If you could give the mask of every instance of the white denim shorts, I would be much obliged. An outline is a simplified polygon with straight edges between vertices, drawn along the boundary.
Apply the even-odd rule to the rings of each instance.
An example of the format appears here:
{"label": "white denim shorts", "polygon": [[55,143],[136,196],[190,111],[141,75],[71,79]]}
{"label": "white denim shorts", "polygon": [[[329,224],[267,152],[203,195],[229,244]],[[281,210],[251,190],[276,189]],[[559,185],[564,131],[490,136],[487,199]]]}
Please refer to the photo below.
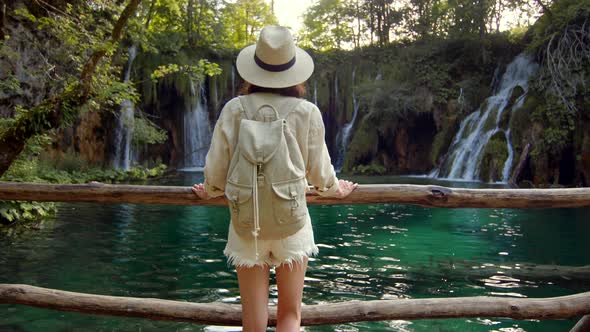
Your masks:
{"label": "white denim shorts", "polygon": [[254,240],[240,237],[235,231],[232,224],[230,223],[228,234],[228,241],[225,248],[224,253],[228,260],[228,263],[237,267],[252,267],[256,265],[261,265],[278,266],[285,263],[292,267],[293,262],[303,262],[303,258],[318,254],[319,250],[315,243],[311,221],[309,217],[304,226],[296,233],[283,239],[275,240],[264,240],[258,239],[258,261],[256,258],[256,250]]}

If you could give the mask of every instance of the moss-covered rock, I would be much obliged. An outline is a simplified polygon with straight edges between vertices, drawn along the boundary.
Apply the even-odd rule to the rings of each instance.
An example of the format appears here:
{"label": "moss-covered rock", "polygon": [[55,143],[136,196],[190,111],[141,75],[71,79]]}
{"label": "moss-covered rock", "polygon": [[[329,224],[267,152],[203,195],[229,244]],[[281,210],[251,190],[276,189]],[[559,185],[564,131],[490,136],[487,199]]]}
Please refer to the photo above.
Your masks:
{"label": "moss-covered rock", "polygon": [[353,174],[358,175],[382,175],[386,174],[387,170],[384,166],[374,162],[368,165],[357,165],[353,167],[352,172]]}
{"label": "moss-covered rock", "polygon": [[430,155],[430,162],[434,165],[438,165],[442,160],[453,140],[459,124],[458,117],[455,111],[455,102],[450,102],[445,113],[439,118],[437,127],[439,127],[438,131],[434,137],[432,144]]}
{"label": "moss-covered rock", "polygon": [[[488,132],[496,128],[497,124],[497,120],[498,112],[500,112],[500,105],[496,104],[492,104],[492,105],[487,106],[492,108],[489,112],[487,118],[486,118],[482,128],[482,132]],[[482,105],[482,114],[485,110]]]}
{"label": "moss-covered rock", "polygon": [[531,115],[539,105],[539,99],[535,94],[529,93],[525,98],[523,106],[517,109],[513,110],[512,114],[510,118],[508,127],[509,127],[511,134],[511,140],[516,154],[520,153],[522,149],[531,138]]}
{"label": "moss-covered rock", "polygon": [[513,109],[515,104],[516,100],[524,94],[524,89],[520,86],[516,86],[512,91],[511,95],[503,112],[498,123],[498,127],[504,130],[506,130],[509,128],[510,120],[515,110]]}
{"label": "moss-covered rock", "polygon": [[503,168],[508,155],[507,141],[503,132],[497,132],[490,139],[484,150],[480,167],[480,176],[484,181],[492,182],[501,181]]}
{"label": "moss-covered rock", "polygon": [[373,126],[367,118],[362,120],[358,129],[355,133],[348,147],[348,151],[345,158],[342,170],[345,172],[352,172],[355,167],[359,165],[368,164],[375,156],[379,147],[379,138],[377,130]]}

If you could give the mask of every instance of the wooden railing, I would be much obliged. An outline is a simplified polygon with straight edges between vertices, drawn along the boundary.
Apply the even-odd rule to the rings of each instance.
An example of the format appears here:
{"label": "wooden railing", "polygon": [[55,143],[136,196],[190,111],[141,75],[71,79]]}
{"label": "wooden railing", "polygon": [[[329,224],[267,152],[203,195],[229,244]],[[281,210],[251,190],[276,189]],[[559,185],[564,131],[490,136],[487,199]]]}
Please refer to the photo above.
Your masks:
{"label": "wooden railing", "polygon": [[[507,317],[517,319],[559,319],[572,318],[590,314],[590,292],[551,298],[539,298],[535,299],[488,297],[462,297],[448,298],[356,301],[317,305],[306,305],[302,307],[302,325],[320,325],[367,321],[476,317]],[[240,305],[217,303],[194,303],[148,298],[120,297],[71,292],[17,284],[0,284],[0,303],[20,304],[49,309],[117,316],[138,317],[159,320],[181,321],[201,324],[235,326],[241,325],[241,310]],[[269,311],[269,325],[273,327],[276,323],[276,307],[270,306]]]}
{"label": "wooden railing", "polygon": [[[370,184],[368,185],[359,185],[350,195],[343,199],[321,196],[312,190],[307,195],[307,204],[316,205],[383,203],[393,203],[412,204],[432,207],[463,208],[538,208],[577,207],[590,206],[590,188],[546,189],[480,189],[452,188],[434,185],[380,184]],[[207,200],[201,200],[192,192],[190,187],[174,186],[124,185],[112,185],[95,182],[87,184],[51,184],[0,182],[0,200],[15,200],[81,202],[127,203],[175,205],[196,205],[219,206],[228,205],[224,197]]]}
{"label": "wooden railing", "polygon": [[[316,325],[379,320],[478,317],[508,317],[516,319],[563,319],[583,316],[571,331],[590,331],[590,292],[552,298],[526,299],[491,297],[475,297],[360,301],[304,306],[302,312],[302,325]],[[361,185],[352,193],[343,199],[320,196],[312,190],[307,195],[308,204],[344,204],[389,203],[414,204],[423,206],[457,208],[546,208],[590,206],[590,188],[552,189],[477,189],[451,188],[435,185],[378,184],[374,185]],[[49,309],[107,315],[137,317],[159,320],[168,320],[217,325],[241,325],[241,310],[239,305],[215,303],[191,303],[157,299],[122,297],[77,293],[17,284],[0,284],[0,303],[26,305]],[[224,198],[201,200],[188,187],[170,186],[114,185],[98,183],[70,185],[0,182],[0,200],[124,203],[222,206],[228,204]],[[270,307],[269,327],[276,325],[276,309]],[[572,268],[572,273],[587,275],[589,267]]]}

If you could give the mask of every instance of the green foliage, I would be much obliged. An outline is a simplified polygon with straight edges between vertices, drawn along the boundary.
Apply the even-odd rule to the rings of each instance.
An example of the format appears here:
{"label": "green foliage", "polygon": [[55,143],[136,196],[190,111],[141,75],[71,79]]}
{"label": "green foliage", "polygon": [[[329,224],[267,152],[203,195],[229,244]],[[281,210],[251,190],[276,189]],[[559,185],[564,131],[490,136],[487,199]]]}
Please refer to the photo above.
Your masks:
{"label": "green foliage", "polygon": [[203,80],[205,76],[213,76],[221,74],[222,70],[217,63],[212,63],[204,59],[200,59],[196,65],[183,65],[175,64],[161,65],[152,73],[151,77],[152,81],[156,82],[160,79],[173,74],[186,75],[194,82],[199,82]]}
{"label": "green foliage", "polygon": [[0,225],[10,225],[18,223],[23,223],[32,222],[55,214],[57,210],[55,203],[49,202],[45,202],[41,203],[37,202],[13,201],[0,201]]}
{"label": "green foliage", "polygon": [[168,136],[166,131],[157,127],[155,124],[148,119],[143,117],[136,117],[134,120],[132,143],[136,146],[139,146],[147,144],[158,144],[163,143],[167,140]]}
{"label": "green foliage", "polygon": [[10,95],[15,94],[19,94],[21,91],[22,93],[21,86],[20,82],[14,75],[10,74],[4,80],[0,80],[0,94]]}
{"label": "green foliage", "polygon": [[303,45],[320,50],[326,50],[334,48],[359,48],[364,45],[375,45],[384,46],[394,41],[419,39],[430,41],[436,38],[449,38],[482,37],[493,32],[499,32],[501,25],[506,25],[507,15],[510,15],[511,27],[518,27],[541,8],[540,2],[529,0],[413,0],[401,1],[345,0],[316,0],[304,15],[304,28],[299,33]]}
{"label": "green foliage", "polygon": [[541,102],[531,113],[531,118],[540,125],[541,130],[537,135],[535,145],[532,154],[533,158],[541,163],[548,160],[560,160],[563,152],[568,147],[572,146],[574,133],[578,125],[583,126],[575,120],[583,113],[589,114],[585,99],[588,94],[588,89],[590,73],[590,42],[586,37],[588,33],[588,20],[590,16],[590,0],[579,1],[564,0],[556,2],[551,6],[550,11],[541,17],[532,28],[532,41],[528,47],[542,58],[540,69],[531,87],[532,91]]}
{"label": "green foliage", "polygon": [[221,11],[221,19],[223,23],[224,32],[219,37],[223,38],[225,48],[235,48],[239,49],[251,44],[255,43],[259,32],[265,25],[275,25],[279,23],[268,3],[262,0],[238,0],[233,3],[226,3],[224,7]]}
{"label": "green foliage", "polygon": [[[11,165],[7,172],[1,177],[0,181],[74,184],[80,184],[95,181],[111,183],[134,181],[143,181],[147,179],[163,175],[168,166],[162,164],[153,168],[134,167],[128,171],[112,169],[106,169],[90,164],[76,153],[66,153],[59,157],[52,157],[43,153],[53,140],[47,135],[37,135],[28,140],[24,151]],[[54,203],[8,201],[0,201],[0,224],[7,224],[24,223],[37,220],[55,213],[56,207]]]}
{"label": "green foliage", "polygon": [[352,168],[352,172],[353,174],[364,175],[383,175],[386,173],[387,169],[382,165],[376,163],[372,163],[368,165],[357,165]]}
{"label": "green foliage", "polygon": [[558,158],[563,150],[568,146],[572,144],[572,134],[576,127],[576,115],[570,112],[554,97],[549,96],[546,100],[535,109],[531,115],[532,120],[542,123],[543,127],[540,139],[537,143],[532,153],[533,155],[548,154],[553,158]]}
{"label": "green foliage", "polygon": [[351,43],[354,39],[354,29],[353,31],[354,18],[351,14],[351,4],[349,1],[335,0],[324,0],[317,3],[308,8],[304,16],[304,24],[305,28],[300,33],[300,41],[302,45],[320,50],[328,50],[332,48],[341,48],[344,43]]}
{"label": "green foliage", "polygon": [[588,25],[590,14],[590,0],[577,1],[569,0],[557,1],[551,8],[551,11],[540,18],[532,28],[533,39],[529,46],[530,50],[537,53],[541,59],[541,68],[537,77],[535,89],[549,99],[554,99],[570,112],[574,113],[586,110],[579,104],[586,94],[586,88],[590,83],[589,79],[590,75],[590,42],[587,37],[590,32]]}
{"label": "green foliage", "polygon": [[533,50],[540,50],[553,37],[562,33],[567,26],[578,21],[582,21],[590,15],[590,0],[561,0],[553,2],[549,13],[546,13],[537,20],[531,29],[533,37],[532,42],[529,44],[529,48]]}
{"label": "green foliage", "polygon": [[[34,15],[23,6],[10,13],[13,19],[28,27],[32,28],[34,32],[27,31],[3,44],[2,55],[23,52],[26,56],[16,58],[11,56],[2,57],[2,70],[0,74],[0,81],[4,82],[3,88],[9,87],[14,107],[14,118],[9,125],[2,129],[2,136],[14,139],[26,138],[60,126],[70,126],[81,112],[108,109],[126,99],[137,100],[138,97],[130,84],[119,83],[119,69],[111,59],[118,46],[109,41],[113,25],[113,17],[120,13],[124,4],[116,4],[109,1],[98,0],[91,3],[84,2],[64,5],[63,9],[45,12]],[[82,85],[80,79],[82,70],[92,54],[98,49],[106,55],[89,77],[89,86]],[[14,77],[24,77],[24,82],[14,82]],[[21,44],[27,44],[26,50],[22,50]],[[25,67],[22,71],[17,73],[17,69]]]}
{"label": "green foliage", "polygon": [[378,148],[379,138],[377,131],[373,128],[371,123],[363,119],[358,129],[355,133],[348,147],[348,151],[344,162],[343,169],[344,171],[349,172],[359,163],[364,163],[372,159]]}

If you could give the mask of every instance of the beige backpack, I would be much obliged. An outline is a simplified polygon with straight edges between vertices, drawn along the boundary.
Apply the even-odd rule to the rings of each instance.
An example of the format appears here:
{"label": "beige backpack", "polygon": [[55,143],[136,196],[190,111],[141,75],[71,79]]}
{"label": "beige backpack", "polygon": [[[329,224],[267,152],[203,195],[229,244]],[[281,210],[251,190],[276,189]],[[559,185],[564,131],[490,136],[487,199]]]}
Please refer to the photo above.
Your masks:
{"label": "beige backpack", "polygon": [[[281,239],[293,234],[303,227],[308,216],[305,193],[307,188],[307,182],[305,176],[305,165],[298,144],[285,119],[288,114],[301,100],[294,98],[283,106],[290,108],[283,118],[279,118],[277,110],[270,104],[255,105],[254,101],[246,96],[240,96],[241,116],[238,137],[228,171],[225,195],[229,202],[232,223],[237,234],[242,237],[258,239]],[[248,118],[248,113],[254,111],[254,115]],[[258,252],[256,241],[256,252]]]}

